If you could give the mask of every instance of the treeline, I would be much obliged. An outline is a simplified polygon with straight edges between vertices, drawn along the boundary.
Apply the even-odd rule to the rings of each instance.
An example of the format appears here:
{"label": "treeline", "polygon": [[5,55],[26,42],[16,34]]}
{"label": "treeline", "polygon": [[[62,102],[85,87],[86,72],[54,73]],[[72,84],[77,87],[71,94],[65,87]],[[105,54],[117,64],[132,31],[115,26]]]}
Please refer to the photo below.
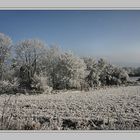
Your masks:
{"label": "treeline", "polygon": [[140,67],[135,68],[133,67],[124,67],[124,68],[127,72],[129,76],[136,77],[140,76]]}
{"label": "treeline", "polygon": [[35,39],[29,39],[21,41],[16,44],[12,44],[12,40],[7,36],[1,33],[0,34],[0,93],[6,93],[10,94],[21,93],[48,93],[54,90],[67,89],[90,90],[88,89],[101,86],[118,85],[125,84],[128,79],[128,74],[124,69],[116,67],[110,64],[102,59],[96,61],[92,58],[88,57],[81,58],[77,56],[70,52],[66,52],[55,46],[48,47],[45,43],[39,40]]}

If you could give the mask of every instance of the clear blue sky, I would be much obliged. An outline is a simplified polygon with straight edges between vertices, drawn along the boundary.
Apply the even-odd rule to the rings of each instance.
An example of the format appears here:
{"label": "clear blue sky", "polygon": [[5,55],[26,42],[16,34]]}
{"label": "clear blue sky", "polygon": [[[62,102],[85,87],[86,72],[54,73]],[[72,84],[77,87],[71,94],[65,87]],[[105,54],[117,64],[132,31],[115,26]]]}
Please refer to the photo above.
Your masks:
{"label": "clear blue sky", "polygon": [[102,57],[106,59],[115,64],[123,65],[128,66],[140,66],[140,11],[0,11],[0,32],[10,36],[15,44],[19,40],[31,38],[37,38],[45,41],[48,45],[53,44],[58,44],[62,48],[66,50],[72,50],[76,54],[83,56],[87,55],[92,56],[96,58]]}

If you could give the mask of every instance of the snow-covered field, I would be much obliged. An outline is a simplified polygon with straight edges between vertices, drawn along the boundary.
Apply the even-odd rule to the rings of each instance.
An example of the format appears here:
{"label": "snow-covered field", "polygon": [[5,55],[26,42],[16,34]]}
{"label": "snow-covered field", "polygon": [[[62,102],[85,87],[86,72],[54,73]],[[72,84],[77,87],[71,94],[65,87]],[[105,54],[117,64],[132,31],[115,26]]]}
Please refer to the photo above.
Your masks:
{"label": "snow-covered field", "polygon": [[43,94],[39,95],[18,95],[14,96],[6,95],[0,95],[0,104],[1,118],[1,129],[22,129],[29,130],[33,129],[50,130],[68,130],[66,129],[75,130],[109,130],[113,129],[114,130],[125,130],[136,129],[140,130],[140,86],[130,86],[126,87],[115,87],[97,90],[87,92],[75,91],[70,91],[60,92],[56,94],[46,95]]}

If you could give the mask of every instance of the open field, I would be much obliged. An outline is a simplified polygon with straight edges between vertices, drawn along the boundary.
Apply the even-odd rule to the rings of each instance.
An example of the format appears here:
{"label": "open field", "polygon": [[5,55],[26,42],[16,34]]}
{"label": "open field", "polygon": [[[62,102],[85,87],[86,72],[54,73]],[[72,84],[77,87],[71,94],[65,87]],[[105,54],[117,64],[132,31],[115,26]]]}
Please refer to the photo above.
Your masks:
{"label": "open field", "polygon": [[47,95],[43,94],[39,95],[12,95],[10,98],[10,95],[0,95],[0,101],[1,123],[1,129],[21,129],[30,130],[34,129],[49,130],[99,130],[140,130],[140,86],[129,86],[127,87],[116,87],[104,89],[97,90],[88,92],[74,91],[70,91],[62,92],[55,94]]}

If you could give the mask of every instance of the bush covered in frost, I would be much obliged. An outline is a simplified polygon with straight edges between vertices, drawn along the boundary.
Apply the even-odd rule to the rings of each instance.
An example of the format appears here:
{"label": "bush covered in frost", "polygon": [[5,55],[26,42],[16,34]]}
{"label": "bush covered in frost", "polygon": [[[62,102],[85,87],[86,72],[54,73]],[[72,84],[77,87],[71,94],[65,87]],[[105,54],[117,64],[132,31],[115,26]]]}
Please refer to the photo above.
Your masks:
{"label": "bush covered in frost", "polygon": [[35,92],[49,94],[52,90],[52,88],[48,86],[47,79],[47,77],[45,77],[34,75],[34,79],[33,77],[31,85],[32,90],[35,90]]}
{"label": "bush covered in frost", "polygon": [[64,53],[63,55],[62,53],[58,59],[58,62],[56,68],[55,66],[55,71],[54,75],[53,75],[55,79],[53,85],[54,83],[54,89],[79,89],[81,88],[81,84],[84,79],[85,75],[85,65],[84,61],[71,53]]}
{"label": "bush covered in frost", "polygon": [[16,94],[18,90],[18,83],[16,82],[10,83],[12,82],[6,81],[0,81],[0,94]]}
{"label": "bush covered in frost", "polygon": [[125,84],[128,80],[129,77],[127,73],[124,69],[116,67],[108,63],[103,59],[98,60],[98,62],[97,62],[92,58],[84,58],[84,62],[86,63],[87,68],[86,70],[88,74],[87,75],[85,81],[86,79],[86,81],[89,85],[89,86],[93,88],[94,87],[102,86],[117,85]]}

